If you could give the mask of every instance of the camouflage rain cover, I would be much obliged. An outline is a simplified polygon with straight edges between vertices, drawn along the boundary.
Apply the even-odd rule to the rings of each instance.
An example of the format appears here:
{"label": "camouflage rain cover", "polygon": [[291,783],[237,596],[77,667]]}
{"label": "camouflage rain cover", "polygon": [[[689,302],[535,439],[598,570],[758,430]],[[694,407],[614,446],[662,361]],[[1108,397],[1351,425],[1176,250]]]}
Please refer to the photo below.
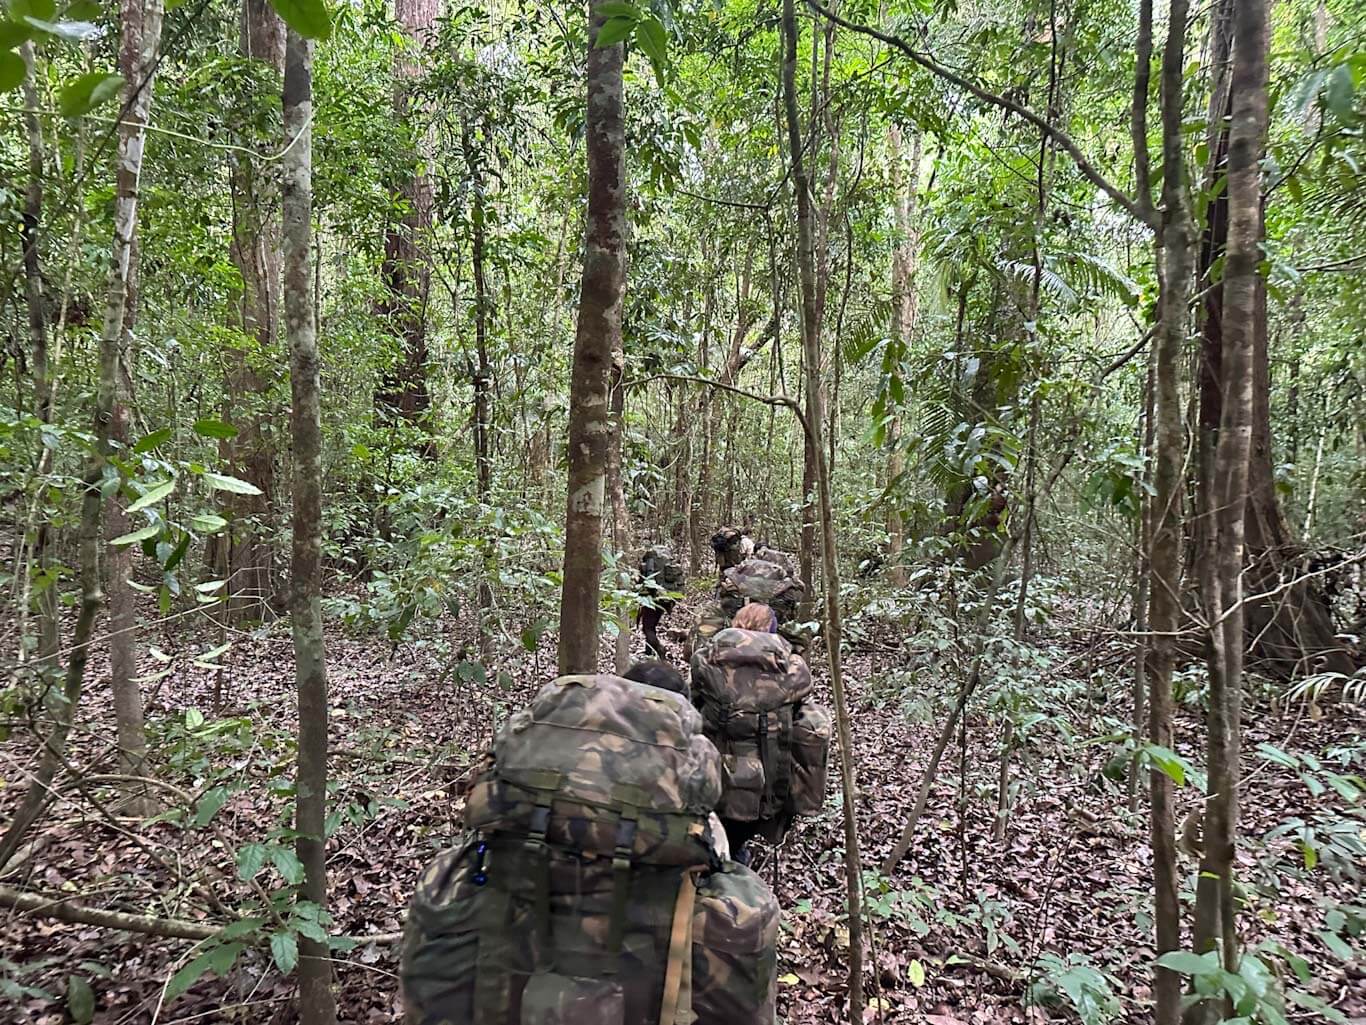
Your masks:
{"label": "camouflage rain cover", "polygon": [[543,687],[529,707],[513,715],[495,739],[493,768],[474,783],[466,807],[466,825],[473,829],[526,832],[539,804],[553,802],[546,841],[608,856],[615,850],[620,812],[625,806],[636,818],[632,851],[633,857],[660,864],[697,864],[702,826],[720,795],[718,755],[703,733],[701,716],[682,695],[604,674],[561,677]]}
{"label": "camouflage rain cover", "polygon": [[737,528],[727,527],[718,531],[711,539],[711,545],[716,555],[718,566],[721,570],[738,565],[753,555],[754,542]]}
{"label": "camouflage rain cover", "polygon": [[736,611],[746,602],[760,602],[770,605],[778,613],[780,620],[793,614],[798,604],[806,597],[806,585],[802,580],[789,572],[779,563],[753,556],[738,565],[724,571],[719,587],[719,595],[723,604],[734,605]]}
{"label": "camouflage rain cover", "polygon": [[776,634],[743,630],[731,627],[716,633],[705,651],[693,657],[693,692],[704,704],[713,703],[731,711],[764,712],[800,702],[812,690],[812,677],[805,661],[795,656],[788,641]]}
{"label": "camouflage rain cover", "polygon": [[779,929],[779,904],[765,882],[748,868],[727,861],[723,870],[703,877],[699,885],[693,918],[692,1007],[698,1025],[771,1025],[775,1022],[776,942]]}

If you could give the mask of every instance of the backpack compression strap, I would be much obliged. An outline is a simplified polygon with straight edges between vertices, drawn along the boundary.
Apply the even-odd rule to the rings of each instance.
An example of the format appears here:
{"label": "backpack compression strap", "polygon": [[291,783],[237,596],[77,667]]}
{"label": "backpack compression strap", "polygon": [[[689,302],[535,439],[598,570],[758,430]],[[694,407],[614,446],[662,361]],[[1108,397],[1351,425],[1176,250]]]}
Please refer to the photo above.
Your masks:
{"label": "backpack compression strap", "polygon": [[689,871],[683,874],[674,910],[665,975],[663,995],[659,1017],[659,1025],[677,1025],[679,1019],[680,1001],[685,973],[691,975],[692,928],[696,885],[693,873]]}

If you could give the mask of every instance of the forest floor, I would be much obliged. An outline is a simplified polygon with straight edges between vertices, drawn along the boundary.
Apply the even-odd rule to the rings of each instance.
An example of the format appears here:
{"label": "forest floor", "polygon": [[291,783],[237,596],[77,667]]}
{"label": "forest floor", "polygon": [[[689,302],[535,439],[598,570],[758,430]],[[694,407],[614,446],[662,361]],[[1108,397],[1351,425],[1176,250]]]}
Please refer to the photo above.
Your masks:
{"label": "forest floor", "polygon": [[[944,758],[918,838],[890,880],[870,874],[867,887],[879,985],[869,987],[869,1020],[946,1025],[1079,1020],[1073,1006],[1048,994],[1069,990],[1103,1020],[1142,1022],[1149,964],[1151,884],[1145,820],[1128,812],[1125,788],[1100,776],[1112,747],[1082,741],[1111,731],[1130,665],[1119,642],[1092,641],[1054,626],[1059,647],[1073,650],[1076,704],[1065,718],[1035,725],[1015,768],[1020,785],[1003,842],[992,840],[1000,723],[979,710]],[[187,833],[168,821],[140,824],[108,818],[71,791],[6,882],[77,895],[88,904],[168,917],[192,917],[187,881],[197,876],[228,906],[251,895],[232,864],[238,848],[289,822],[294,727],[292,648],[284,625],[236,640],[222,672],[193,665],[193,656],[217,645],[216,634],[174,622],[155,644],[171,663],[147,656],[146,671],[173,670],[149,687],[149,721],[167,759],[156,771],[185,790],[203,792],[212,773],[247,786],[229,797],[210,825]],[[510,656],[510,686],[475,684],[426,651],[333,631],[329,639],[335,805],[351,811],[329,842],[330,906],[338,933],[360,936],[398,932],[421,866],[458,835],[460,807],[451,796],[499,722],[553,673],[553,636]],[[0,1021],[62,1023],[69,976],[87,978],[96,994],[95,1023],[292,1022],[292,986],[263,953],[247,951],[225,979],[207,976],[173,1002],[162,1001],[166,980],[196,954],[195,944],[68,924],[0,910],[0,985],[30,987],[24,995],[0,997]],[[780,1018],[791,1024],[838,1021],[845,999],[841,812],[833,773],[830,804],[822,817],[800,821],[780,853],[765,852],[759,870],[775,884],[783,909],[779,970]],[[849,657],[864,866],[871,873],[890,849],[910,807],[949,695],[931,683],[909,702],[885,681],[907,652],[898,639],[873,637]],[[1363,710],[1330,706],[1317,718],[1301,708],[1248,707],[1245,746],[1252,771],[1243,799],[1246,832],[1258,837],[1286,817],[1334,807],[1334,792],[1314,798],[1295,772],[1251,755],[1260,742],[1315,755],[1363,733]],[[1366,977],[1332,957],[1317,934],[1324,928],[1321,897],[1350,898],[1322,865],[1312,884],[1286,883],[1275,899],[1253,893],[1243,921],[1253,940],[1277,939],[1312,964],[1314,991],[1352,1020],[1366,1020]],[[395,943],[361,943],[338,958],[341,1021],[348,1023],[400,1022]],[[96,653],[71,759],[86,766],[107,750],[113,722],[104,654]],[[0,749],[0,822],[11,815],[34,744],[17,734]],[[1186,709],[1178,748],[1193,756],[1198,718]],[[689,610],[684,606],[666,620],[675,654]],[[1107,986],[1125,1003],[1112,1018],[1101,1011]],[[1090,673],[1112,673],[1108,693],[1091,694]],[[1280,854],[1299,860],[1299,846],[1287,838]],[[827,689],[822,664],[815,659],[819,689]],[[1243,873],[1256,875],[1246,852]]]}

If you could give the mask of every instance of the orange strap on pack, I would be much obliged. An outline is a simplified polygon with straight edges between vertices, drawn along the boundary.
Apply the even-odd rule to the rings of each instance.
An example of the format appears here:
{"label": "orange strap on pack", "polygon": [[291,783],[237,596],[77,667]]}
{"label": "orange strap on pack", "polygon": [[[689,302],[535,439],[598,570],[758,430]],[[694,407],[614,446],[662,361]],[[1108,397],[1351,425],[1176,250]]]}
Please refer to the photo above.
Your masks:
{"label": "orange strap on pack", "polygon": [[685,872],[680,887],[673,916],[663,994],[658,1025],[676,1025],[678,1018],[679,998],[682,987],[684,971],[691,957],[691,937],[696,886],[692,872]]}

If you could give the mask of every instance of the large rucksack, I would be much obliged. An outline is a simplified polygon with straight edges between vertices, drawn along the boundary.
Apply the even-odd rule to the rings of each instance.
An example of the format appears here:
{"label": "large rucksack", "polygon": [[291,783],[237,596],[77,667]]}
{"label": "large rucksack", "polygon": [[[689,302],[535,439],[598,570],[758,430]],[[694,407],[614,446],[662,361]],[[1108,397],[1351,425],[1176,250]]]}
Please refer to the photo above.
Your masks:
{"label": "large rucksack", "polygon": [[722,570],[738,565],[751,556],[754,551],[754,542],[738,528],[726,527],[715,532],[710,542],[717,559],[718,568]]}
{"label": "large rucksack", "polygon": [[409,1025],[688,1025],[771,1025],[773,1018],[778,904],[761,880],[736,864],[719,865],[708,841],[706,821],[720,790],[717,752],[701,733],[701,719],[683,696],[607,675],[565,677],[550,683],[497,734],[492,759],[472,787],[464,814],[470,837],[428,865],[410,906],[401,966],[402,987]]}
{"label": "large rucksack", "polygon": [[798,607],[806,595],[806,584],[781,563],[758,557],[752,557],[724,571],[718,589],[718,597],[724,610],[732,616],[747,602],[761,602],[772,607],[780,623],[795,617]]}
{"label": "large rucksack", "polygon": [[682,567],[667,551],[660,548],[649,548],[642,556],[639,567],[642,594],[648,595],[653,605],[666,612],[671,611],[676,603],[676,599],[665,597],[668,592],[681,592],[685,584],[685,577]]}
{"label": "large rucksack", "polygon": [[726,819],[772,823],[769,838],[778,839],[792,816],[816,814],[824,803],[831,731],[830,714],[807,699],[813,686],[809,669],[784,638],[774,634],[729,628],[716,633],[705,650],[694,656],[692,664],[692,696],[703,714],[705,732],[722,755],[722,796],[716,812]]}

